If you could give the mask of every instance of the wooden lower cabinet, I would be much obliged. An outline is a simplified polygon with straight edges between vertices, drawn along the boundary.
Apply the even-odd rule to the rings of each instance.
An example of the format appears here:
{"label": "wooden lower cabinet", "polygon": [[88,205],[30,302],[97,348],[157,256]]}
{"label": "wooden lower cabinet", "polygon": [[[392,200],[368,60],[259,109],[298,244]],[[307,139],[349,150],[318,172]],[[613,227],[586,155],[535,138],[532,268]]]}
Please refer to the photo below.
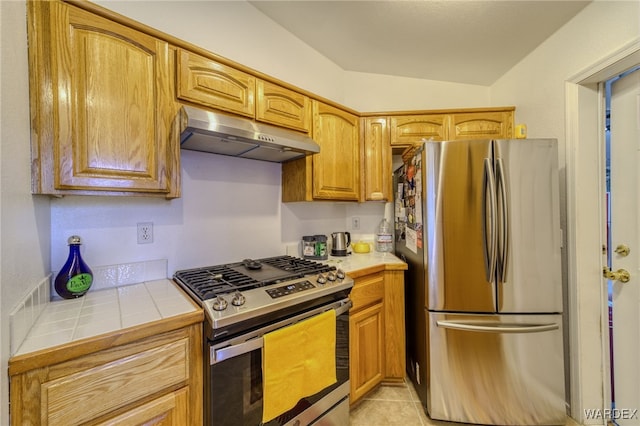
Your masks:
{"label": "wooden lower cabinet", "polygon": [[384,311],[384,276],[382,272],[369,275],[356,279],[350,296],[353,304],[350,314],[350,380],[351,386],[350,393],[351,403],[356,401],[380,383],[384,379],[385,357],[385,343],[384,334],[385,330]]}
{"label": "wooden lower cabinet", "polygon": [[397,270],[384,270],[385,292],[385,355],[385,382],[402,382],[406,375],[406,345],[405,322],[404,273],[404,268]]}
{"label": "wooden lower cabinet", "polygon": [[405,375],[404,289],[404,277],[403,270],[384,270],[383,268],[376,271],[354,277],[355,282],[350,297],[353,304],[350,313],[350,404],[356,402],[382,382],[403,382]]}
{"label": "wooden lower cabinet", "polygon": [[350,321],[350,335],[352,340],[351,347],[351,396],[352,402],[359,399],[383,380],[385,363],[384,358],[384,306],[381,302],[362,310],[352,315]]}
{"label": "wooden lower cabinet", "polygon": [[188,405],[189,392],[187,388],[182,389],[160,397],[133,409],[123,414],[96,424],[101,426],[114,425],[136,425],[181,426],[188,415]]}
{"label": "wooden lower cabinet", "polygon": [[[11,371],[22,368],[29,363],[25,362],[16,367],[10,364],[11,425],[33,425],[142,425],[202,425],[202,327],[200,322],[183,328],[154,335],[121,345],[114,345],[102,350],[94,351],[87,347],[75,346],[68,351],[87,351],[85,355],[65,359],[64,348],[53,348],[50,355],[51,363],[45,366],[38,360],[36,367],[20,371]],[[93,345],[89,342],[85,346]]]}

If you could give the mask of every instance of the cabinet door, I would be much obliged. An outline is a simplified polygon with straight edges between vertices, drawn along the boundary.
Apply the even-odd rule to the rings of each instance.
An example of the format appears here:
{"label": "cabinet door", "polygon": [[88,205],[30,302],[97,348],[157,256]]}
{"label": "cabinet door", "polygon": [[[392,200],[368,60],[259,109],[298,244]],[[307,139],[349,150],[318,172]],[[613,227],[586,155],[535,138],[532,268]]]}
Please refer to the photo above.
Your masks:
{"label": "cabinet door", "polygon": [[292,129],[309,133],[311,128],[311,103],[309,98],[304,95],[263,80],[257,80],[256,86],[257,90],[256,115],[257,120]]}
{"label": "cabinet door", "polygon": [[393,381],[402,382],[406,375],[406,346],[405,319],[404,270],[390,270],[384,272],[385,338],[385,349],[386,353],[385,366],[385,381]]}
{"label": "cabinet door", "polygon": [[251,75],[209,59],[181,49],[178,54],[177,75],[178,81],[177,88],[178,98],[208,107],[238,114],[253,118],[255,114],[255,90],[256,78]]}
{"label": "cabinet door", "polygon": [[356,279],[350,295],[353,304],[350,313],[350,379],[351,387],[350,400],[352,404],[377,385],[385,378],[385,360],[386,356],[385,341],[386,330],[385,323],[385,279],[383,271],[363,276]]}
{"label": "cabinet door", "polygon": [[390,200],[391,188],[391,167],[392,169],[391,147],[389,141],[389,128],[387,124],[387,118],[367,118],[363,120],[363,144],[363,163],[364,183],[363,196],[365,201],[384,200]]}
{"label": "cabinet door", "polygon": [[418,115],[396,116],[390,117],[390,142],[391,146],[408,146],[420,142],[424,139],[445,140],[448,138],[448,123],[449,117],[445,114],[436,114],[432,115]]}
{"label": "cabinet door", "polygon": [[84,190],[162,193],[169,197],[178,191],[179,151],[177,134],[172,134],[171,129],[177,110],[173,90],[169,45],[165,42],[75,7],[57,2],[29,2],[31,20],[30,33],[30,67],[32,87],[32,115],[35,125],[33,131],[38,144],[34,149],[34,192],[54,193],[58,190]]}
{"label": "cabinet door", "polygon": [[485,112],[453,114],[451,118],[449,135],[450,139],[504,139],[513,137],[513,113],[509,111],[500,112]]}
{"label": "cabinet door", "polygon": [[125,413],[102,422],[97,423],[97,426],[128,425],[181,426],[188,417],[187,406],[188,408],[188,388],[183,388],[155,399],[138,407],[132,409]]}
{"label": "cabinet door", "polygon": [[350,396],[350,403],[354,403],[383,380],[384,376],[385,357],[384,344],[384,322],[383,303],[381,302],[350,315],[350,349],[351,353],[350,372],[350,381],[351,385]]}
{"label": "cabinet door", "polygon": [[358,117],[339,109],[314,100],[313,105],[313,137],[320,146],[321,150],[319,154],[313,154],[313,199],[342,200],[359,200],[360,186],[360,154]]}

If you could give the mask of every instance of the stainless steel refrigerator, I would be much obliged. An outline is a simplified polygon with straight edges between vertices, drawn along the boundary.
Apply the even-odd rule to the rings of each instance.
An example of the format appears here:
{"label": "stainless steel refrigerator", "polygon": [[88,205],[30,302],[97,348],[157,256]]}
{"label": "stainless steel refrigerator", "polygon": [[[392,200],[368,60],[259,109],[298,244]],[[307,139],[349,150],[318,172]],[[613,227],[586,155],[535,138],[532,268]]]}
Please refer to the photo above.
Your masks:
{"label": "stainless steel refrigerator", "polygon": [[539,425],[564,424],[566,419],[562,317],[561,251],[557,143],[555,139],[521,139],[517,140],[463,140],[423,143],[395,173],[395,252],[409,264],[406,281],[407,372],[431,418],[465,423],[505,425]]}

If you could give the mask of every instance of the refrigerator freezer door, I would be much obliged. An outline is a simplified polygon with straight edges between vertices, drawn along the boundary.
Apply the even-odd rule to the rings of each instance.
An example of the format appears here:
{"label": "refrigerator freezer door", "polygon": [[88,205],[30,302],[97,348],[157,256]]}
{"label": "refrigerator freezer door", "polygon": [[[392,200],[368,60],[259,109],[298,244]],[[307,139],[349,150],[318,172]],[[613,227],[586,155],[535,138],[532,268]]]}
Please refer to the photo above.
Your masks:
{"label": "refrigerator freezer door", "polygon": [[429,347],[430,377],[428,392],[427,408],[431,418],[464,423],[500,425],[564,425],[566,417],[565,404],[563,349],[562,340],[562,315],[484,315],[427,313],[431,339]]}
{"label": "refrigerator freezer door", "polygon": [[428,288],[427,306],[431,310],[494,313],[497,309],[494,279],[488,280],[486,250],[489,245],[485,242],[485,231],[495,232],[490,215],[484,211],[491,199],[488,189],[485,164],[492,159],[491,140],[462,140],[443,142],[425,142],[425,235],[427,256]]}
{"label": "refrigerator freezer door", "polygon": [[562,312],[561,255],[557,145],[555,139],[524,139],[520,140],[496,140],[494,145],[499,219],[506,224],[507,231],[498,237],[498,273],[505,272],[498,281],[498,312],[503,313],[543,313]]}

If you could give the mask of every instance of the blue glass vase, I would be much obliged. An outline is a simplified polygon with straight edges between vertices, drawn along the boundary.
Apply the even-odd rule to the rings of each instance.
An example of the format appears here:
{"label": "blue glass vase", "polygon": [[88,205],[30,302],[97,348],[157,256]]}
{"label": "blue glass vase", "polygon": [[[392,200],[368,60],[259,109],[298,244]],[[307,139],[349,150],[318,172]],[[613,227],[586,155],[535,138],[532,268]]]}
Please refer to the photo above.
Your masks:
{"label": "blue glass vase", "polygon": [[80,250],[81,241],[80,237],[75,235],[68,238],[69,252],[68,259],[56,277],[54,285],[56,291],[62,298],[69,299],[77,298],[83,296],[89,289],[93,281],[93,275],[91,270],[81,257]]}

